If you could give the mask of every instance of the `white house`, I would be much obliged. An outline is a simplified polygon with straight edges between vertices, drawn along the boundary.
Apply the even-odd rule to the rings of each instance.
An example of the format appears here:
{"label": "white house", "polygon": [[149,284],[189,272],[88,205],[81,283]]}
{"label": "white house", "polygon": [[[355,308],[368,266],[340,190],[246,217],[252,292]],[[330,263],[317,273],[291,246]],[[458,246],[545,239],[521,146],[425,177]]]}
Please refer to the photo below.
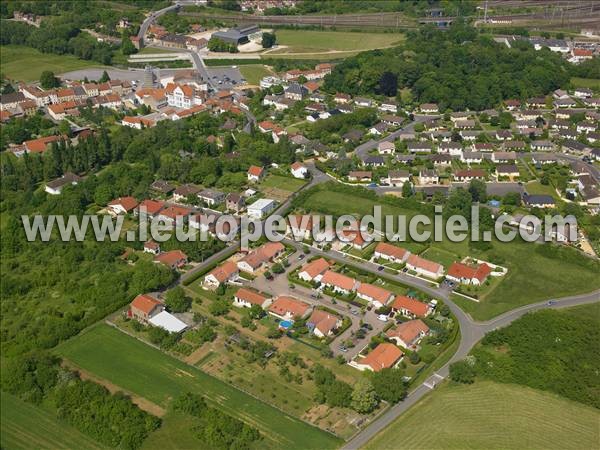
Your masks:
{"label": "white house", "polygon": [[393,142],[383,141],[378,144],[378,150],[379,154],[385,154],[390,155],[394,153],[395,151],[395,146]]}
{"label": "white house", "polygon": [[276,202],[271,199],[262,198],[264,199],[259,199],[255,202],[251,204],[247,207],[247,215],[251,218],[260,219],[268,215],[272,211],[276,208]]}
{"label": "white house", "polygon": [[303,179],[305,179],[309,172],[306,166],[299,162],[294,162],[291,166],[291,171],[292,175],[296,178]]}
{"label": "white house", "polygon": [[245,288],[241,288],[235,293],[234,298],[233,305],[237,307],[243,307],[250,308],[254,305],[259,306],[264,309],[268,307],[272,303],[271,299],[252,290]]}

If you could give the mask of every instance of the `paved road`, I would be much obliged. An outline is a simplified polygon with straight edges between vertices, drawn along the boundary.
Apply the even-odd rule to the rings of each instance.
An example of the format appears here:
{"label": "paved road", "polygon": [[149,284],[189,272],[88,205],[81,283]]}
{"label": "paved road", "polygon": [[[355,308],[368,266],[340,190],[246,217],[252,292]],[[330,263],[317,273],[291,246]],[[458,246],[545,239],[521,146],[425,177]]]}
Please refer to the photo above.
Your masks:
{"label": "paved road", "polygon": [[159,17],[169,11],[174,10],[179,8],[179,5],[174,4],[167,7],[157,11],[151,12],[147,18],[143,22],[140,26],[140,28],[137,36],[143,41],[146,33],[150,25]]}
{"label": "paved road", "polygon": [[[557,309],[593,303],[600,301],[600,289],[591,293],[527,305],[508,312],[488,322],[474,322],[469,318],[467,327],[461,324],[461,342],[458,350],[448,363],[441,368],[424,382],[408,394],[407,398],[394,406],[363,430],[350,441],[346,443],[342,449],[347,450],[359,449],[403,413],[416,403],[449,374],[449,364],[464,358],[475,344],[488,332],[508,325],[528,312],[537,311],[543,309]],[[457,307],[451,300],[445,299],[446,304],[454,311]]]}
{"label": "paved road", "polygon": [[362,144],[355,149],[354,152],[362,161],[367,156],[369,151],[377,148],[378,144],[382,142],[392,142],[398,139],[398,136],[404,132],[410,131],[414,131],[414,128],[417,123],[421,123],[431,119],[439,118],[439,115],[415,115],[413,121],[401,128],[391,133],[387,136],[379,140],[372,139]]}

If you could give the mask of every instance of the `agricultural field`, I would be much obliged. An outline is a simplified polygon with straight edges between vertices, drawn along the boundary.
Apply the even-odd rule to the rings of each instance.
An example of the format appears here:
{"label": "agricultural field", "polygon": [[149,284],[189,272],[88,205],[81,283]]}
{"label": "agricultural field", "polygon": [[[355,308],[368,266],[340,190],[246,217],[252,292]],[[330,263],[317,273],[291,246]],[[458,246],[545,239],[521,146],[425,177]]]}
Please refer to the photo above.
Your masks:
{"label": "agricultural field", "polygon": [[272,56],[284,54],[329,54],[334,55],[338,52],[345,52],[344,56],[349,56],[356,53],[367,50],[389,47],[399,43],[404,39],[404,35],[389,33],[373,33],[326,31],[286,30],[277,30],[277,42],[282,48],[268,52],[267,54]]}
{"label": "agricultural field", "polygon": [[242,419],[251,425],[257,427],[265,437],[265,443],[268,447],[307,448],[334,448],[341,442],[332,435],[313,427],[274,408],[193,367],[163,353],[107,325],[103,324],[91,328],[79,336],[59,346],[58,351],[62,356],[76,365],[124,389],[168,409],[169,401],[184,392],[202,393],[208,401],[218,405],[222,411]]}
{"label": "agricultural field", "polygon": [[600,78],[577,78],[575,77],[570,80],[571,84],[575,87],[586,87],[596,91],[600,91]]}
{"label": "agricultural field", "polygon": [[270,75],[271,73],[266,66],[259,64],[249,64],[247,65],[240,65],[239,69],[243,76],[249,84],[254,85],[258,85],[261,79],[266,76]]}
{"label": "agricultural field", "polygon": [[33,81],[37,81],[43,71],[51,71],[58,74],[75,70],[93,67],[102,67],[98,62],[81,60],[69,55],[58,55],[42,53],[35,49],[23,46],[12,45],[0,46],[0,73],[10,79],[28,82]]}
{"label": "agricultural field", "polygon": [[[549,245],[536,245],[517,239],[510,243],[491,242],[491,249],[481,250],[471,247],[467,241],[455,243],[447,240],[430,244],[425,256],[440,257],[447,263],[451,260],[459,261],[468,256],[499,263],[508,268],[508,272],[496,286],[479,297],[479,303],[457,297],[457,303],[477,320],[488,320],[504,312],[526,304],[534,303],[546,299],[550,291],[555,298],[564,296],[580,294],[600,287],[600,279],[596,276],[600,268],[598,262],[582,256],[574,249]],[[378,203],[374,200],[331,190],[323,191],[317,190],[307,196],[302,206],[308,212],[332,214],[338,216],[351,213],[359,215],[372,214],[373,206]],[[408,222],[416,211],[384,203],[382,207],[382,214],[405,214]],[[411,243],[405,244],[399,241],[398,246],[411,248]]]}
{"label": "agricultural field", "polygon": [[15,450],[32,448],[53,450],[60,449],[103,449],[103,446],[71,426],[57,419],[55,413],[46,410],[41,406],[36,406],[26,402],[10,394],[3,392],[0,397],[1,401],[0,414],[1,412],[0,444],[3,449]]}
{"label": "agricultural field", "polygon": [[492,382],[478,382],[472,385],[445,384],[438,388],[394,422],[367,444],[366,449],[412,448],[479,449],[573,449],[596,448],[600,438],[599,428],[600,412],[593,408],[551,394],[520,386],[500,384]]}

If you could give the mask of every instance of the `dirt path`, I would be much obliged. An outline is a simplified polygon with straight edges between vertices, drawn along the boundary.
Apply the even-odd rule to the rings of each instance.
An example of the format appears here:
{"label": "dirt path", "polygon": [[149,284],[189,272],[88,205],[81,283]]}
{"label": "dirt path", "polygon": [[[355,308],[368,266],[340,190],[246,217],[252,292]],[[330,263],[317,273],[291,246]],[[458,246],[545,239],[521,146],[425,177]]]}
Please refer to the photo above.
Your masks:
{"label": "dirt path", "polygon": [[160,417],[164,416],[166,412],[165,409],[154,403],[144,398],[131,393],[124,389],[83,369],[82,369],[70,361],[63,359],[62,366],[79,373],[80,378],[83,380],[89,380],[101,385],[108,389],[110,393],[122,392],[129,396],[132,402],[138,406],[141,409],[153,415]]}

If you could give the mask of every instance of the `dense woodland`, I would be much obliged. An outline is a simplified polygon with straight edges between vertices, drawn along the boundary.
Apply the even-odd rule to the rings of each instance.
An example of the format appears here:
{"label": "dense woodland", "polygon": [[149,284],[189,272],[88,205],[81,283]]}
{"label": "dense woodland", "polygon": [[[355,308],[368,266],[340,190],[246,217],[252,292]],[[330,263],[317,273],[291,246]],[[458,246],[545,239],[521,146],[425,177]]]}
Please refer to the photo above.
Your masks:
{"label": "dense woodland", "polygon": [[331,92],[343,91],[352,94],[375,94],[395,97],[399,89],[409,88],[414,100],[419,103],[433,102],[439,104],[441,110],[451,109],[457,111],[466,109],[479,110],[495,107],[506,98],[525,98],[544,95],[558,88],[567,86],[572,73],[581,74],[587,72],[587,77],[592,76],[592,63],[575,68],[560,56],[546,49],[537,51],[526,41],[516,43],[510,49],[486,36],[479,35],[476,30],[456,21],[446,33],[429,27],[408,34],[405,44],[390,49],[369,51],[347,59],[336,66],[332,74],[325,78],[325,89]]}
{"label": "dense woodland", "polygon": [[451,366],[451,376],[455,381],[472,384],[478,377],[505,383],[514,383],[552,392],[579,402],[600,408],[600,383],[597,376],[600,371],[600,359],[598,353],[600,346],[600,330],[599,326],[600,305],[594,304],[561,311],[546,310],[528,314],[507,327],[488,333],[467,359]]}

